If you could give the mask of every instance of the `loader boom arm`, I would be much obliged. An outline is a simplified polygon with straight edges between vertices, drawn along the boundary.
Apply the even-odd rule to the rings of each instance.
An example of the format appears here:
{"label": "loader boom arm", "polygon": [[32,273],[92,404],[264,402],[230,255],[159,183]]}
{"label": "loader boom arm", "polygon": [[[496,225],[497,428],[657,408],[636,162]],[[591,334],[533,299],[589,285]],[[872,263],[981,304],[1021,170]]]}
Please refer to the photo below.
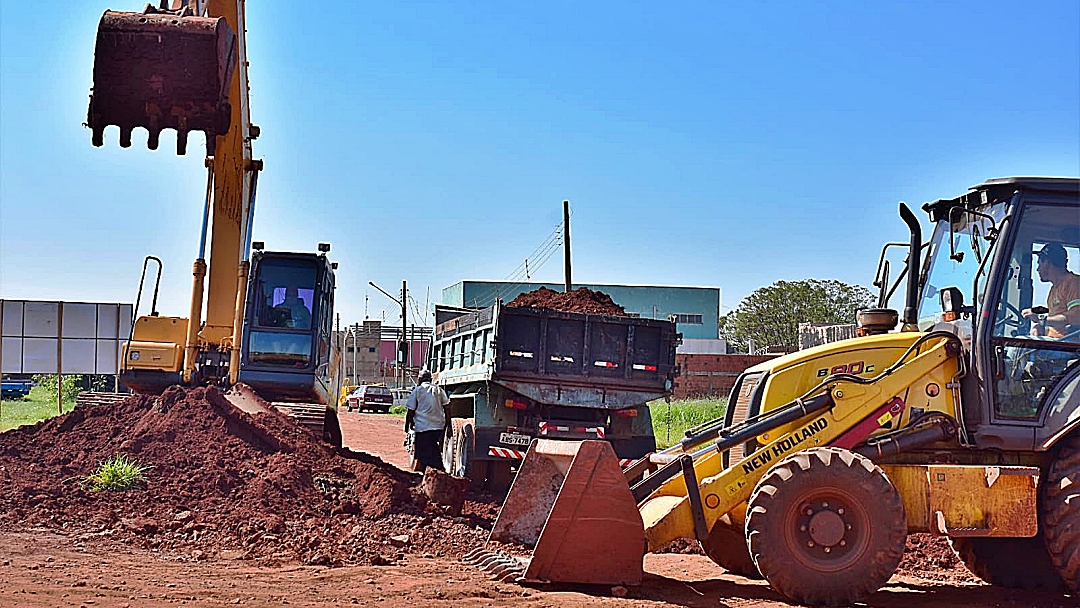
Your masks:
{"label": "loader boom arm", "polygon": [[[947,338],[942,339],[888,375],[871,383],[858,383],[842,380],[826,385],[832,406],[804,417],[793,431],[780,436],[725,469],[722,465],[722,452],[718,450],[695,459],[694,467],[698,481],[697,488],[687,488],[684,476],[674,476],[639,504],[649,549],[653,551],[678,538],[695,537],[695,517],[704,519],[705,530],[711,529],[716,520],[733,511],[748,500],[758,481],[776,461],[796,451],[816,446],[835,445],[850,447],[862,441],[874,431],[900,416],[905,405],[902,397],[913,383],[955,356],[952,344]],[[700,495],[701,512],[695,514],[691,498],[691,491]]]}

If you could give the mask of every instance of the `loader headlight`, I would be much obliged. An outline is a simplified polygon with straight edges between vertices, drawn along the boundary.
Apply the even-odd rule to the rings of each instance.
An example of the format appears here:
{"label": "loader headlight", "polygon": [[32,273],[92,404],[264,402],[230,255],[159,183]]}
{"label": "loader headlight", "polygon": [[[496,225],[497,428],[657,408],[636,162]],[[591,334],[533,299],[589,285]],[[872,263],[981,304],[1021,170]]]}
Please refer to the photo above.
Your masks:
{"label": "loader headlight", "polygon": [[136,361],[140,360],[140,351],[131,351],[129,356],[131,360]]}

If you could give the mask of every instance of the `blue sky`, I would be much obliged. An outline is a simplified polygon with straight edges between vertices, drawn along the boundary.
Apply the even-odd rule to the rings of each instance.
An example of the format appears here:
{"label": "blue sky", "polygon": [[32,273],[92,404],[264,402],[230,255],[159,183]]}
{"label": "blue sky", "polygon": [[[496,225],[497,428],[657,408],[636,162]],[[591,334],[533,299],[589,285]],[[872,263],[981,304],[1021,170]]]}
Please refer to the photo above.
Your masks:
{"label": "blue sky", "polygon": [[[254,238],[274,249],[313,250],[319,241],[333,242],[332,258],[340,262],[338,308],[344,322],[371,317],[395,306],[366,284],[370,280],[392,291],[406,278],[420,303],[460,279],[504,279],[541,244],[561,218],[561,200],[571,200],[574,278],[581,282],[720,286],[725,313],[753,290],[781,279],[828,278],[869,285],[882,242],[907,238],[895,207],[954,195],[987,178],[1014,175],[1080,175],[1080,5],[1074,0],[1023,5],[1014,2],[494,3],[344,3],[299,12],[296,2],[254,0],[247,5],[252,120],[263,129],[254,151],[267,165],[260,178]],[[0,297],[132,302],[144,254],[154,253],[165,260],[161,312],[184,315],[197,243],[204,178],[202,137],[193,136],[187,157],[175,156],[169,132],[156,152],[145,150],[145,132],[136,132],[132,149],[119,149],[116,130],[107,131],[105,148],[92,148],[85,121],[96,25],[104,9],[140,10],[142,4],[4,2],[0,7]],[[561,281],[562,261],[557,255],[533,274],[536,280]]]}

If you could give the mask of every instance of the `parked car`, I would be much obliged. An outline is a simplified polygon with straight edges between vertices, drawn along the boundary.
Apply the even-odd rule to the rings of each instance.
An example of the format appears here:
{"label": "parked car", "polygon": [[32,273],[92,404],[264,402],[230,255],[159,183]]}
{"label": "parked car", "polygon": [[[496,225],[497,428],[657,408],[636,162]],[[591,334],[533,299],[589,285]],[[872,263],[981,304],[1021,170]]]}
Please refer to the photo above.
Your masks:
{"label": "parked car", "polygon": [[400,406],[404,408],[411,393],[411,389],[398,388],[396,389],[391,389],[393,397],[393,406]]}
{"label": "parked car", "polygon": [[346,409],[349,411],[355,410],[360,411],[365,409],[387,413],[395,401],[390,389],[384,386],[374,385],[362,385],[352,392],[347,398]]}

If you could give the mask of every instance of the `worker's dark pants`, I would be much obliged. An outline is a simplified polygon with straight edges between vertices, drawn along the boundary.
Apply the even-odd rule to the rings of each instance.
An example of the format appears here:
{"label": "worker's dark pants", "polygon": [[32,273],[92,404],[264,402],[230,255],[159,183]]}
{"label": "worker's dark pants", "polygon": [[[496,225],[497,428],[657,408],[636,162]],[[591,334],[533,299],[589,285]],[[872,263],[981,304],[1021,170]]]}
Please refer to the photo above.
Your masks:
{"label": "worker's dark pants", "polygon": [[442,447],[444,432],[443,430],[430,430],[432,431],[417,432],[415,435],[415,455],[420,464],[424,468],[430,467],[440,471],[444,471],[442,460]]}

